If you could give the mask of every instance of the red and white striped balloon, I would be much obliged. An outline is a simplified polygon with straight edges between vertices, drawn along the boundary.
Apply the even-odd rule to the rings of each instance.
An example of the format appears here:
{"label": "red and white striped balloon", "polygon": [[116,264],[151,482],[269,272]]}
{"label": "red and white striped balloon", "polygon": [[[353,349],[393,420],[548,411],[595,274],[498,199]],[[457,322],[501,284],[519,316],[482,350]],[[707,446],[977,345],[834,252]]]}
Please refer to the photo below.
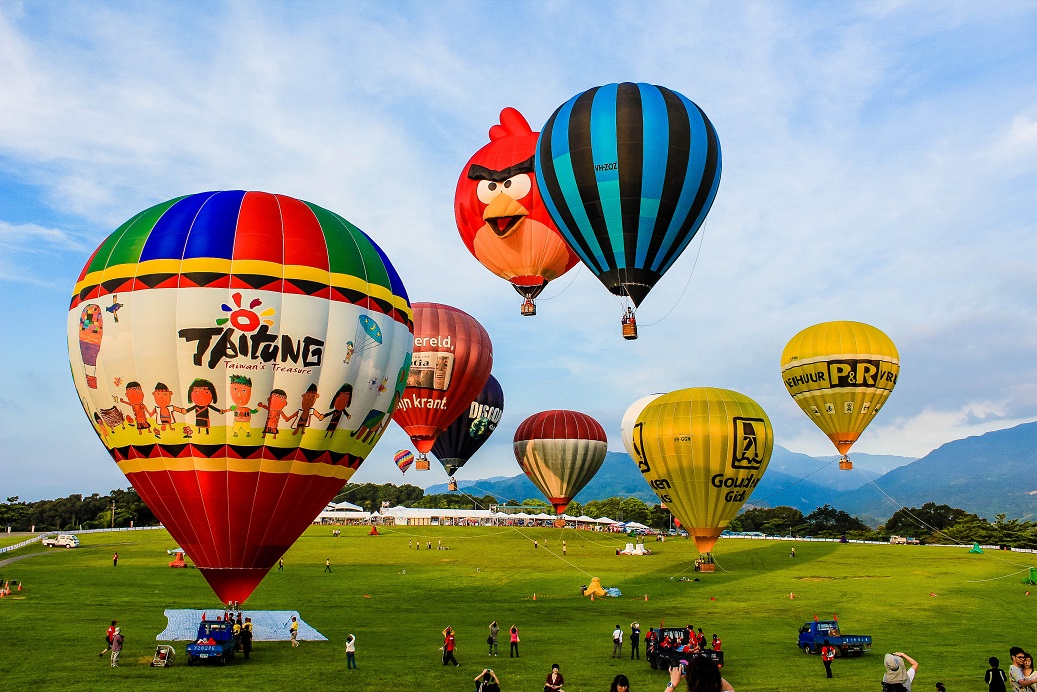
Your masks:
{"label": "red and white striped balloon", "polygon": [[514,452],[520,467],[554,507],[557,514],[562,514],[569,503],[591,480],[603,463],[607,450],[607,438],[604,430],[598,422],[586,414],[565,410],[551,410],[534,414],[521,423],[514,436]]}

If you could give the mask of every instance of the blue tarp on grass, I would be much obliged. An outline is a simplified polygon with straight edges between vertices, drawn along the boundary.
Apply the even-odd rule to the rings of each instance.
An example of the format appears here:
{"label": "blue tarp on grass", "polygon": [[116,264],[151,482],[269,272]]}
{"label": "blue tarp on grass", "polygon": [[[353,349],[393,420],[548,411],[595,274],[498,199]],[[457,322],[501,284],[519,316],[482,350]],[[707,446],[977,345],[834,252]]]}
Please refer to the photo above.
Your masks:
{"label": "blue tarp on grass", "polygon": [[[327,641],[326,637],[303,621],[298,611],[252,611],[244,610],[244,616],[253,619],[253,641],[289,641],[291,617],[296,616],[299,622],[298,640],[303,641]],[[222,616],[222,611],[211,611],[183,609],[168,609],[164,611],[168,623],[166,629],[156,636],[156,641],[195,641],[203,614],[213,617]]]}

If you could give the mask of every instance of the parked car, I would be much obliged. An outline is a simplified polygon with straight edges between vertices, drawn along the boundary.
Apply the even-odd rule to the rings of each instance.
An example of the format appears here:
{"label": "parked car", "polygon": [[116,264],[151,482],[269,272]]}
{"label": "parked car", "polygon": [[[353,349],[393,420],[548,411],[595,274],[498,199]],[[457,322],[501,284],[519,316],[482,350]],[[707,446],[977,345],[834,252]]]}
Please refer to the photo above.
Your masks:
{"label": "parked car", "polygon": [[45,536],[42,540],[42,545],[49,547],[62,547],[68,549],[80,547],[80,542],[77,536],[70,534],[61,534],[56,536]]}
{"label": "parked car", "polygon": [[872,638],[868,635],[843,635],[839,628],[839,622],[835,620],[815,620],[806,623],[800,628],[797,644],[805,653],[818,653],[826,639],[835,648],[839,656],[851,655],[857,657],[872,647]]}

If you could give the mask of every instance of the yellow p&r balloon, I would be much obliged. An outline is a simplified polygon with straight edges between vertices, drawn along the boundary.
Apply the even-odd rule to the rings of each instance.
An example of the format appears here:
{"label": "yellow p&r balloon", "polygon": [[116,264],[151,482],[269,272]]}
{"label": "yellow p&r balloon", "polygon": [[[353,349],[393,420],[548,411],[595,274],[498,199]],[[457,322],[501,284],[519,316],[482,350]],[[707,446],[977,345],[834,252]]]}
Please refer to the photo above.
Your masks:
{"label": "yellow p&r balloon", "polygon": [[840,469],[852,469],[852,464],[846,456],[851,447],[881,408],[896,384],[900,371],[899,354],[891,339],[879,329],[863,323],[851,321],[834,321],[815,325],[801,331],[788,342],[781,357],[782,376],[787,389],[799,406],[832,441],[842,456]]}
{"label": "yellow p&r balloon", "polygon": [[773,432],[769,418],[757,403],[745,395],[725,389],[700,387],[679,390],[660,396],[646,406],[639,416],[633,430],[634,458],[648,483],[694,539],[700,552],[708,553],[757,485],[769,462],[774,444]]}

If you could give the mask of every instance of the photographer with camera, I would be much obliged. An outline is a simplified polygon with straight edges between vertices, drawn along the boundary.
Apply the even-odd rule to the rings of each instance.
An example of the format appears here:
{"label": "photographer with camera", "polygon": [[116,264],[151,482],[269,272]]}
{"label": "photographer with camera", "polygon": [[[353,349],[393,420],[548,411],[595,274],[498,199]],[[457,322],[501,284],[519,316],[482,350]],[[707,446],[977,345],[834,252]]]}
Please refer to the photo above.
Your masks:
{"label": "photographer with camera", "polygon": [[[690,692],[734,692],[734,688],[726,680],[721,677],[718,666],[707,657],[695,656],[689,661],[682,661],[679,665],[670,668],[670,681],[663,692],[677,692],[683,688]],[[681,686],[683,680],[685,684]]]}

